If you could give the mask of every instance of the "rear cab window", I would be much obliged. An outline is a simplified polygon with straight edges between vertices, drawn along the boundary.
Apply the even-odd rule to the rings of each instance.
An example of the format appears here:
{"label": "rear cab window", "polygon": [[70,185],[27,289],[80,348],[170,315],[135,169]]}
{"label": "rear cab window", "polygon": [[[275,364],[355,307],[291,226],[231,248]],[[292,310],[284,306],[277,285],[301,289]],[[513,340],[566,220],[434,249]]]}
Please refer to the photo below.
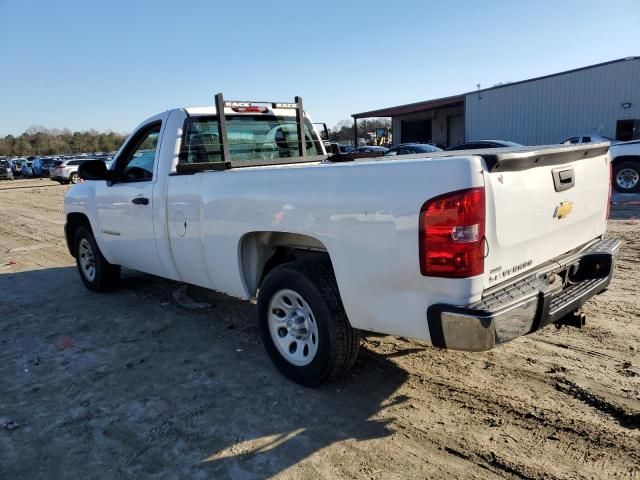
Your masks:
{"label": "rear cab window", "polygon": [[[268,164],[270,160],[299,157],[299,147],[296,120],[295,116],[255,115],[226,115],[227,137],[230,160],[247,166]],[[180,163],[213,163],[222,161],[217,116],[196,116],[185,119],[180,157]],[[307,156],[324,155],[320,140],[308,119],[305,119],[305,135]]]}

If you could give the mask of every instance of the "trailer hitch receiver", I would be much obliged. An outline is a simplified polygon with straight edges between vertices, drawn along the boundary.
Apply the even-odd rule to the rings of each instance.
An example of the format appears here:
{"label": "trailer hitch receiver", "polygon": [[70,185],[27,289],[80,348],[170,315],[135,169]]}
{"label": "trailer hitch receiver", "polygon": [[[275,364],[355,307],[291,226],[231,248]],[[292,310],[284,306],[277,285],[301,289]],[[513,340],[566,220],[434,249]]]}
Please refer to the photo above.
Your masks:
{"label": "trailer hitch receiver", "polygon": [[573,311],[560,319],[555,323],[556,328],[560,328],[563,326],[568,326],[577,328],[581,328],[585,326],[586,322],[586,315],[577,311]]}

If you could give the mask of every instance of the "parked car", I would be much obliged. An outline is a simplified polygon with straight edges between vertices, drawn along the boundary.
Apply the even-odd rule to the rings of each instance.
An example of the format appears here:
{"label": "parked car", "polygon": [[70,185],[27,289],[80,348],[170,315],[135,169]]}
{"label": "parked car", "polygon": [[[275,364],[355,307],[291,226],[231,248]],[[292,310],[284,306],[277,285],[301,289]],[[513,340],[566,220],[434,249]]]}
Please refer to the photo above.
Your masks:
{"label": "parked car", "polygon": [[0,162],[0,180],[14,180],[14,177],[11,165],[9,160],[5,159],[1,159]]}
{"label": "parked car", "polygon": [[33,175],[36,176],[42,176],[42,173],[41,158],[34,158],[32,162]]}
{"label": "parked car", "polygon": [[610,153],[612,160],[612,178],[613,188],[622,193],[631,193],[640,192],[640,140],[625,142],[618,142],[610,146]]}
{"label": "parked car", "polygon": [[46,157],[44,158],[36,158],[33,162],[33,166],[34,176],[42,177],[43,176],[49,176],[50,172],[49,173],[50,169],[53,164],[54,160],[53,158]]}
{"label": "parked car", "polygon": [[54,161],[50,170],[50,180],[57,181],[62,184],[66,184],[70,183],[74,184],[79,182],[78,170],[79,166],[85,162],[90,161],[95,161],[105,163],[99,160],[92,160],[85,158],[75,158],[71,159],[59,160]]}
{"label": "parked car", "polygon": [[12,170],[14,177],[21,176],[21,164],[22,160],[26,160],[22,158],[15,158],[10,160],[9,160]]}
{"label": "parked car", "polygon": [[601,143],[605,142],[616,143],[616,140],[606,136],[598,135],[594,134],[592,135],[588,135],[568,137],[559,143],[564,144],[571,144],[594,143]]}
{"label": "parked car", "polygon": [[403,144],[393,147],[386,152],[384,156],[391,156],[412,154],[427,153],[432,153],[441,152],[441,149],[430,144],[410,143],[406,143],[408,144]]}
{"label": "parked car", "polygon": [[498,140],[480,140],[478,141],[473,141],[464,143],[460,145],[455,146],[451,146],[445,149],[446,151],[469,150],[474,149],[476,150],[481,149],[504,148],[515,147],[519,147],[523,145],[515,142]]}
{"label": "parked car", "polygon": [[31,160],[23,160],[20,162],[20,166],[21,176],[24,178],[30,178],[34,176],[34,174]]}
{"label": "parked car", "polygon": [[389,149],[385,147],[381,146],[360,146],[360,147],[353,149],[351,153],[362,153],[375,152],[379,152],[386,153]]}
{"label": "parked car", "polygon": [[[608,287],[620,241],[605,237],[609,199],[609,154],[600,144],[553,146],[498,151],[468,150],[455,155],[422,145],[411,146],[418,155],[405,161],[331,160],[306,115],[294,103],[257,105],[246,112],[216,95],[217,108],[171,109],[145,120],[130,134],[109,171],[103,162],[86,162],[79,170],[86,181],[70,188],[64,199],[65,235],[83,284],[95,293],[115,288],[122,266],[244,298],[257,298],[258,327],[267,353],[284,376],[313,387],[347,372],[356,360],[361,330],[423,339],[438,347],[471,351],[484,351],[553,323],[582,325],[582,317],[575,313],[587,300]],[[253,146],[233,154],[239,139]],[[297,131],[305,133],[304,145],[298,142]],[[289,140],[278,140],[286,128]]]}

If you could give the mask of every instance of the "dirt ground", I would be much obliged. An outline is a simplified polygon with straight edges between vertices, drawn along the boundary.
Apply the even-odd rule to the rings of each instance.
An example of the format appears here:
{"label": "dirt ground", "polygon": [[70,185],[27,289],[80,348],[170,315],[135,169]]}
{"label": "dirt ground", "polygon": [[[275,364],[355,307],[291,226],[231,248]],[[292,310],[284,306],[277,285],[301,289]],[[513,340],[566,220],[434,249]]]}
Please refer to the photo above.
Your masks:
{"label": "dirt ground", "polygon": [[247,479],[273,477],[286,479],[541,478],[640,478],[640,206],[613,206],[610,234],[624,241],[611,289],[587,304],[588,324],[583,330],[551,327],[488,352],[477,354],[441,351],[407,339],[378,336],[364,338],[358,362],[348,379],[317,389],[305,389],[286,380],[273,368],[259,341],[252,304],[215,294],[210,308],[189,310],[173,299],[180,284],[128,271],[118,291],[100,296],[84,289],[64,244],[62,204],[66,187],[44,180],[0,182],[0,479]]}

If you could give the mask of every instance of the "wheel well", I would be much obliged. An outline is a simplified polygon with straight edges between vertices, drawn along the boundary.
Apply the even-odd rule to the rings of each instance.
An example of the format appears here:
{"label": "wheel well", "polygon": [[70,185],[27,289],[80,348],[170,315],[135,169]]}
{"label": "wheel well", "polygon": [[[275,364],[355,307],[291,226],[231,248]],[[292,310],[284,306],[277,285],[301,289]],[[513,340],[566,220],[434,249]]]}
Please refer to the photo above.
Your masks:
{"label": "wheel well", "polygon": [[89,221],[85,214],[79,213],[71,213],[67,216],[67,220],[65,226],[65,234],[67,242],[68,248],[72,256],[76,256],[75,246],[74,241],[77,230],[81,225],[91,230],[91,226]]}
{"label": "wheel well", "polygon": [[628,155],[626,156],[619,156],[613,159],[612,164],[614,166],[625,161],[632,161],[638,163],[640,163],[640,156]]}
{"label": "wheel well", "polygon": [[290,262],[304,260],[325,260],[330,262],[330,257],[324,244],[316,239],[307,235],[284,232],[253,232],[246,235],[241,239],[240,250],[240,268],[249,297],[255,297],[258,289],[265,276],[272,270],[278,266]]}

